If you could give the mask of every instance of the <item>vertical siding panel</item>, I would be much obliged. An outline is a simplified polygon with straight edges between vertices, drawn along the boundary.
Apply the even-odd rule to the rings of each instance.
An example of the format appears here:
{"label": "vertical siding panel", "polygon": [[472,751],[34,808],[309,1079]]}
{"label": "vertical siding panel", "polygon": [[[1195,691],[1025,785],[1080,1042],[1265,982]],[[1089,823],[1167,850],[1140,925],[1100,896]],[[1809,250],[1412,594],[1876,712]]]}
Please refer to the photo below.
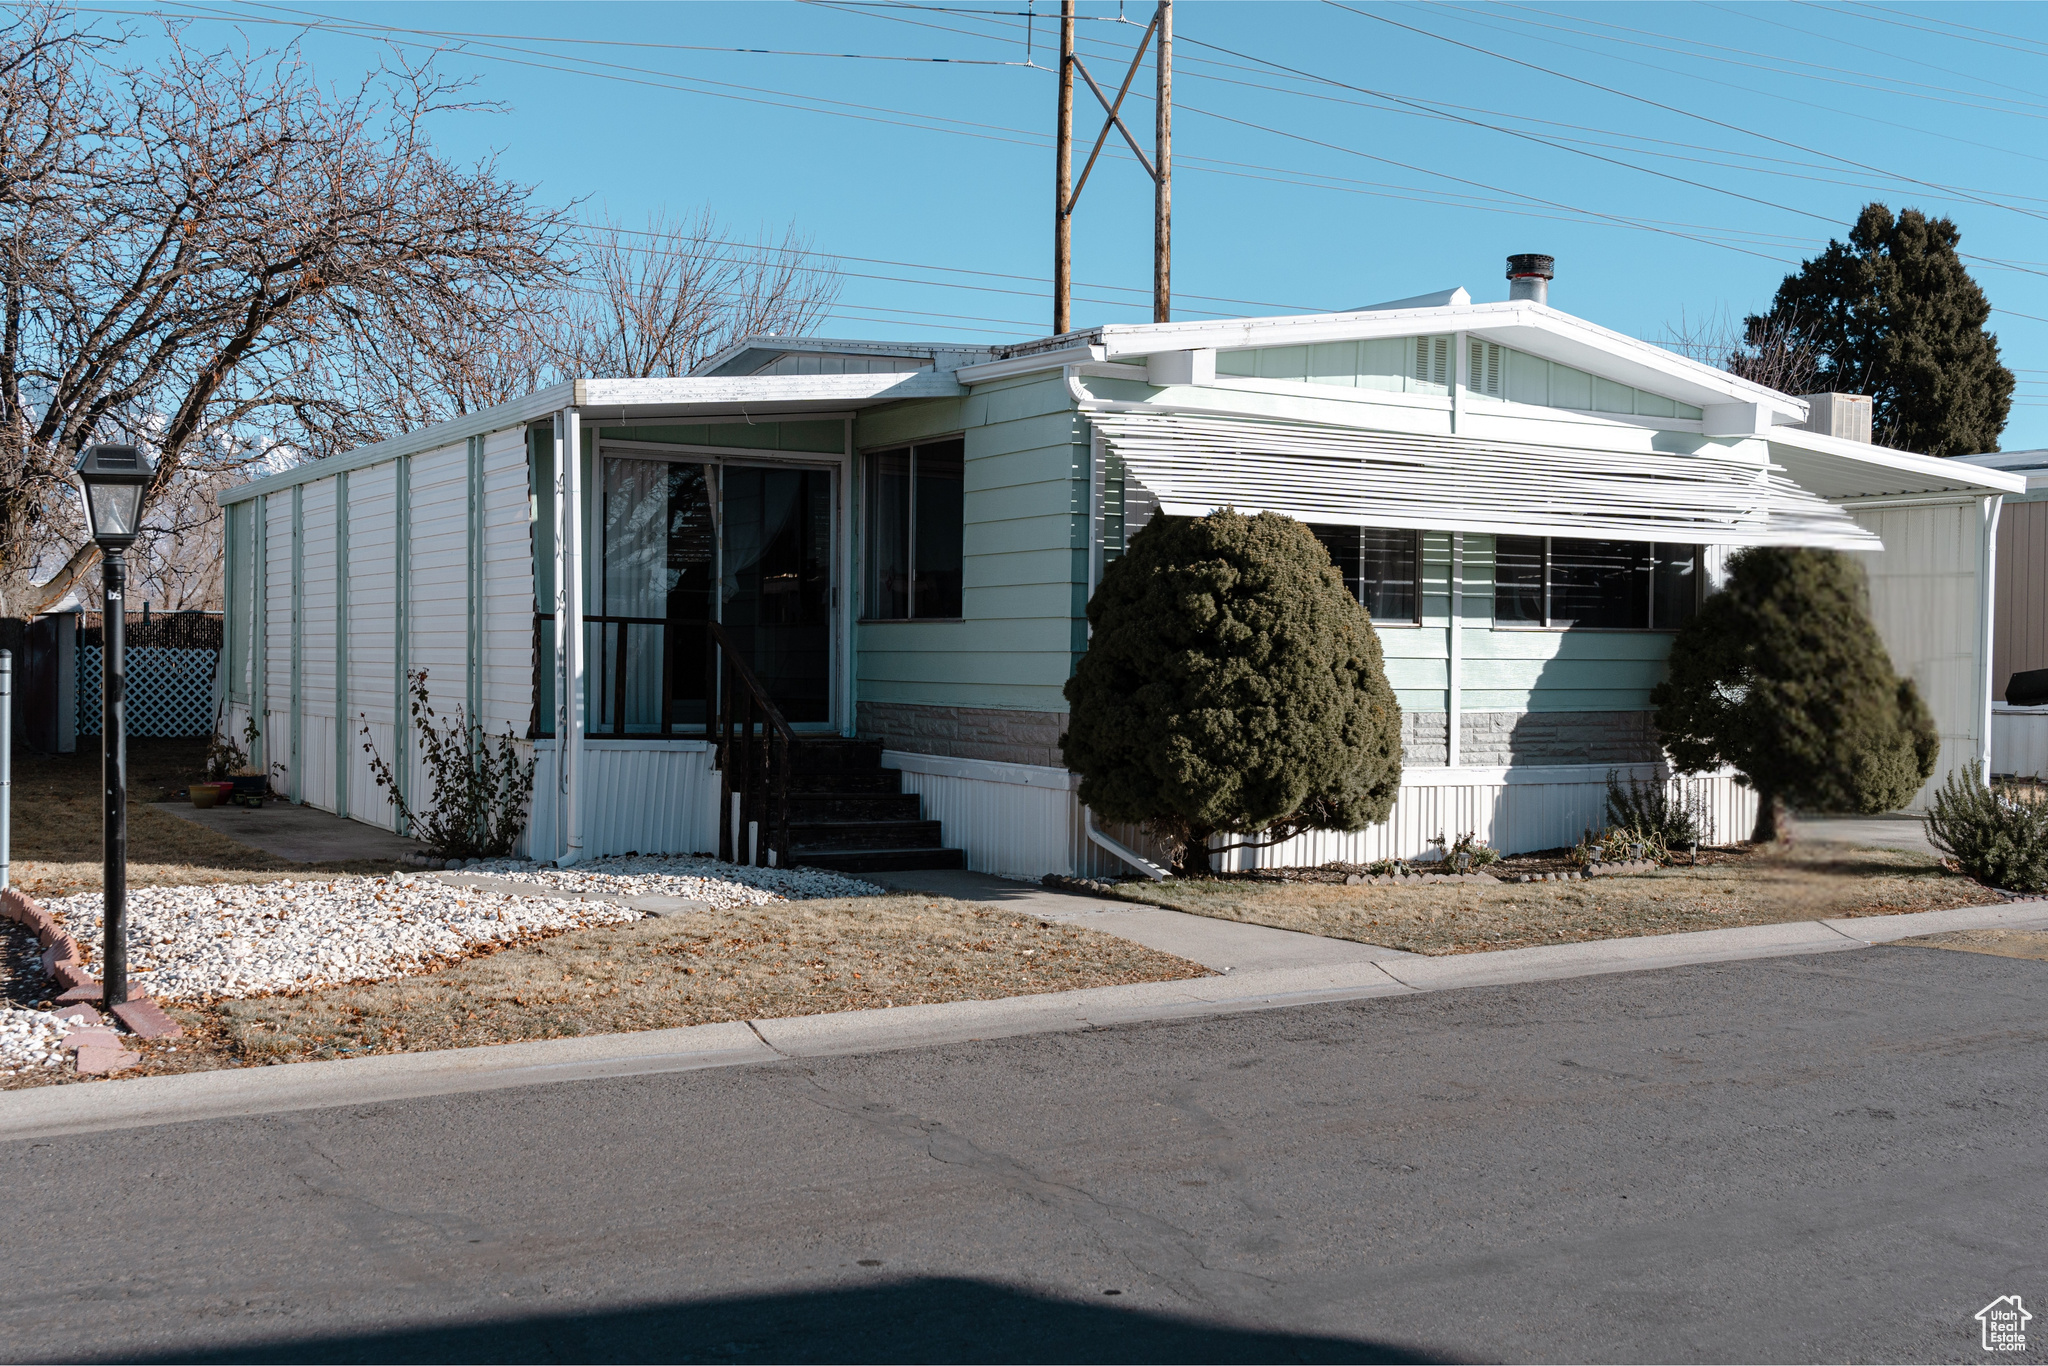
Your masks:
{"label": "vertical siding panel", "polygon": [[265,671],[264,694],[266,714],[262,721],[267,765],[272,786],[281,792],[290,791],[290,745],[292,562],[292,500],[288,491],[266,497],[264,546],[266,559],[264,657],[261,666]]}
{"label": "vertical siding panel", "polygon": [[483,686],[485,724],[493,732],[527,736],[531,724],[534,700],[533,616],[534,596],[529,478],[525,428],[521,427],[490,434],[485,439]]}
{"label": "vertical siding panel", "polygon": [[304,768],[300,799],[328,811],[334,808],[335,703],[337,530],[335,481],[330,477],[303,486],[303,603],[301,691],[303,726],[300,760]]}
{"label": "vertical siding panel", "polygon": [[[467,654],[466,447],[460,442],[413,457],[411,470],[410,619],[408,654],[413,671],[426,670],[429,700],[442,724],[452,720],[465,699]],[[410,787],[417,808],[431,800],[432,786],[424,760],[413,745]]]}
{"label": "vertical siding panel", "polygon": [[350,474],[349,567],[350,571],[348,716],[345,720],[350,815],[386,829],[396,829],[396,810],[389,793],[376,785],[362,732],[366,725],[377,755],[389,763],[395,755],[396,733],[392,686],[395,664],[396,588],[395,555],[396,507],[396,464],[386,463]]}

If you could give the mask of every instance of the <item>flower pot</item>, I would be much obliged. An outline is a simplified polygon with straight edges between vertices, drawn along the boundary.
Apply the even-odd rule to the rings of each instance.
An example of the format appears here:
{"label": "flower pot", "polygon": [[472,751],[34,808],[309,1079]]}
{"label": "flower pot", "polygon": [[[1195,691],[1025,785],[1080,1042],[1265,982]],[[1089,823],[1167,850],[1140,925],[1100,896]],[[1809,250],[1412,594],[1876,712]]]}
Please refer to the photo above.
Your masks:
{"label": "flower pot", "polygon": [[234,776],[226,786],[229,790],[222,795],[235,804],[250,807],[263,807],[269,786],[265,774]]}
{"label": "flower pot", "polygon": [[188,788],[188,797],[194,807],[200,809],[210,809],[218,803],[220,796],[218,785],[210,783],[191,783]]}

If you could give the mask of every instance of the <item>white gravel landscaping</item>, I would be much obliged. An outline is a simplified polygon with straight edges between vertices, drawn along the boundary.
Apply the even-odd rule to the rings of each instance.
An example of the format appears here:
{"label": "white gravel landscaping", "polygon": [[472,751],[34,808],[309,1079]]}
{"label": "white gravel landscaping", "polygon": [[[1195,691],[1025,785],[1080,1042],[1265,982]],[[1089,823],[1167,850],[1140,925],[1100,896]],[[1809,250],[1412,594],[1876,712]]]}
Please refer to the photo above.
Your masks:
{"label": "white gravel landscaping", "polygon": [[[608,900],[579,901],[515,895],[454,885],[424,873],[324,881],[131,888],[128,894],[129,969],[133,986],[162,1001],[198,1002],[405,976],[487,947],[508,945],[534,936],[638,920],[643,913]],[[567,893],[684,898],[722,907],[746,907],[774,901],[881,894],[881,887],[820,871],[744,868],[702,859],[633,856],[597,860],[566,870],[510,860],[490,860],[468,869]],[[102,897],[89,893],[51,900],[47,904],[93,961],[101,938]]]}
{"label": "white gravel landscaping", "polygon": [[29,1008],[0,1008],[0,1077],[26,1070],[57,1067],[66,1060],[60,1041],[71,1030],[82,1027],[76,1020]]}
{"label": "white gravel landscaping", "polygon": [[745,866],[689,856],[626,855],[598,858],[564,868],[508,859],[482,861],[464,870],[537,883],[559,891],[640,897],[654,895],[704,901],[716,907],[743,907],[775,901],[883,895],[886,889],[848,875],[808,868],[779,869]]}
{"label": "white gravel landscaping", "polygon": [[[605,902],[570,902],[510,896],[449,885],[428,877],[397,876],[310,882],[133,888],[128,892],[129,968],[132,985],[163,1001],[199,1001],[401,976],[489,945],[514,943],[530,936],[635,920],[639,913]],[[96,962],[103,906],[98,892],[52,900],[48,906]]]}

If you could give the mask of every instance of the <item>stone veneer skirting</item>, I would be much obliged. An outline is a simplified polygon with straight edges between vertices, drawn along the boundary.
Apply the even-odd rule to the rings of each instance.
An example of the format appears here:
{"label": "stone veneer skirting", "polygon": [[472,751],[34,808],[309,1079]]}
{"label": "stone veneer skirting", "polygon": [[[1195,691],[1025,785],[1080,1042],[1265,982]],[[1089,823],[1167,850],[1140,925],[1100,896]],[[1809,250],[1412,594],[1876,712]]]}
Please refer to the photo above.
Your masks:
{"label": "stone veneer skirting", "polygon": [[1065,767],[1058,743],[1067,723],[1065,713],[862,701],[857,704],[856,721],[859,738],[881,741],[889,749],[917,753],[1051,767]]}
{"label": "stone veneer skirting", "polygon": [[[1663,753],[1650,711],[1555,712],[1478,711],[1461,713],[1460,764],[1469,767],[1505,767],[1525,765],[1620,764],[1655,762]],[[1404,764],[1417,767],[1444,766],[1447,762],[1447,714],[1411,711],[1403,715]]]}

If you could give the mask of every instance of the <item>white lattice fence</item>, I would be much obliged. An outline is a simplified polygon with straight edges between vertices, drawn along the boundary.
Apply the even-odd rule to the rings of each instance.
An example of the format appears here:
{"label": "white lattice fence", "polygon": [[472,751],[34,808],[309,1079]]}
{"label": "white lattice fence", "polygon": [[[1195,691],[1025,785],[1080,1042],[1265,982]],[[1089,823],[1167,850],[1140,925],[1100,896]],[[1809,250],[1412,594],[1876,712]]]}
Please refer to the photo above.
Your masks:
{"label": "white lattice fence", "polygon": [[[213,728],[213,690],[218,651],[140,645],[127,649],[127,732],[139,737],[189,737],[209,735]],[[76,664],[78,733],[98,734],[101,716],[102,650],[97,644],[79,647]]]}

